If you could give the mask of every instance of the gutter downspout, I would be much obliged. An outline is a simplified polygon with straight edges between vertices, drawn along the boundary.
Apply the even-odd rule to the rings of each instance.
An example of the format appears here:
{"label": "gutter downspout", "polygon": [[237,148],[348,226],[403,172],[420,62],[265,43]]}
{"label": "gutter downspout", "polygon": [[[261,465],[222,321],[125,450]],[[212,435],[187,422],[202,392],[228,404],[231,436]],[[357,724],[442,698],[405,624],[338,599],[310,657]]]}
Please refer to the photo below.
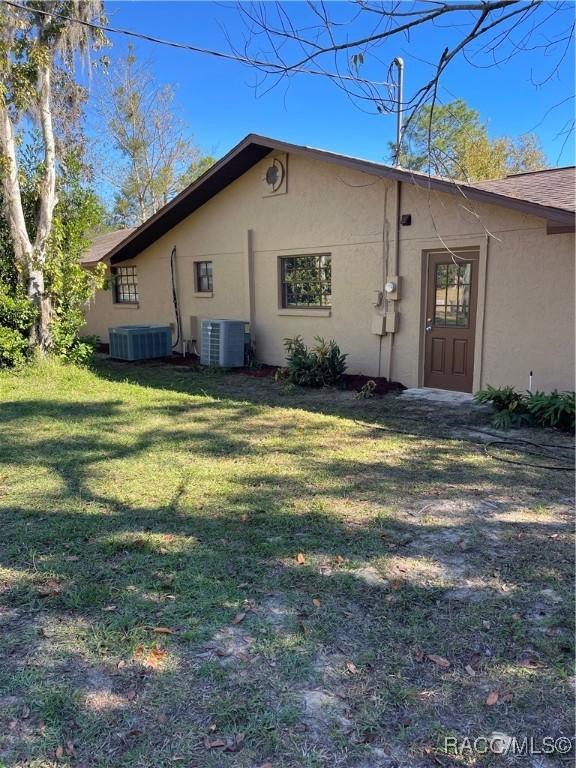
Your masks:
{"label": "gutter downspout", "polygon": [[250,344],[253,349],[255,345],[255,297],[254,274],[254,256],[253,233],[253,229],[247,229],[246,234],[244,253],[246,272],[246,279],[245,298],[248,317],[247,317],[250,327]]}

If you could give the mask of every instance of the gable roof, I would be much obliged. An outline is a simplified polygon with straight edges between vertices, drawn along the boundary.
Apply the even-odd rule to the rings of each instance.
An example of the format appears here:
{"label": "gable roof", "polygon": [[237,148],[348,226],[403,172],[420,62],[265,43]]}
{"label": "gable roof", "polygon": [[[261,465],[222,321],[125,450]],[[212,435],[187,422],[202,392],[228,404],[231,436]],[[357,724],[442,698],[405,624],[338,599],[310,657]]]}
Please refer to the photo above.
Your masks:
{"label": "gable roof", "polygon": [[[543,218],[555,225],[573,227],[575,222],[573,191],[575,168],[565,169],[572,177],[572,191],[569,183],[562,185],[563,193],[553,181],[545,182],[549,174],[555,174],[555,170],[539,172],[538,186],[540,191],[537,197],[530,190],[530,183],[508,181],[519,177],[474,184],[456,182],[452,180],[318,149],[277,140],[254,134],[250,134],[171,201],[107,252],[111,264],[132,258],[163,235],[273,151],[280,151],[304,156],[345,167],[375,176],[409,183],[420,187],[462,196],[479,202],[498,205]],[[490,184],[504,184],[504,186],[489,188]]]}
{"label": "gable roof", "polygon": [[106,233],[95,237],[92,241],[90,249],[83,254],[80,259],[80,263],[86,266],[94,264],[104,259],[105,257],[134,231],[137,227],[131,227]]}

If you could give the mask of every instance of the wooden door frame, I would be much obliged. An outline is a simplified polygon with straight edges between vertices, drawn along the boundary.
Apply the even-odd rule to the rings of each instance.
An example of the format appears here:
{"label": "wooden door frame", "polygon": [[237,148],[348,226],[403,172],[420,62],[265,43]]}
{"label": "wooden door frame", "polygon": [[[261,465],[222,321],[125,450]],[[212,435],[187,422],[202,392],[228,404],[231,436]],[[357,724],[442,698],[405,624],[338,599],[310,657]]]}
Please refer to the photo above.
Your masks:
{"label": "wooden door frame", "polygon": [[418,387],[424,387],[425,349],[425,327],[427,296],[429,254],[447,252],[446,246],[454,251],[463,252],[470,251],[478,254],[477,293],[475,344],[473,366],[473,380],[472,391],[475,392],[482,387],[482,372],[484,341],[484,332],[486,285],[488,262],[488,235],[481,237],[444,237],[442,244],[436,239],[421,243],[421,276],[419,321],[420,325],[419,342]]}

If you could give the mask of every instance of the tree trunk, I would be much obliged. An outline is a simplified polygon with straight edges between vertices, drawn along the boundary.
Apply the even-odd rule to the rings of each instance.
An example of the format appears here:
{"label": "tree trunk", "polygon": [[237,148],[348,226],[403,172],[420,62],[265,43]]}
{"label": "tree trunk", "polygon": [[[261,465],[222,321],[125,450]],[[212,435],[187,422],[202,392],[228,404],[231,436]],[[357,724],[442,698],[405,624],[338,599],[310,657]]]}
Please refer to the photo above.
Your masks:
{"label": "tree trunk", "polygon": [[0,150],[3,169],[2,178],[4,202],[16,261],[22,278],[26,284],[28,296],[36,305],[38,312],[31,334],[30,341],[43,354],[47,352],[51,344],[50,326],[52,315],[50,296],[46,293],[44,271],[48,242],[52,226],[54,209],[57,201],[56,192],[56,153],[51,108],[51,73],[49,63],[38,68],[37,88],[39,115],[44,144],[44,174],[40,189],[40,200],[35,243],[31,242],[24,217],[16,154],[16,144],[12,122],[6,102],[0,95]]}
{"label": "tree trunk", "polygon": [[16,145],[12,123],[5,100],[0,95],[0,162],[4,204],[5,211],[9,226],[16,261],[21,273],[27,274],[33,249],[27,230],[24,216],[16,155]]}
{"label": "tree trunk", "polygon": [[51,297],[45,292],[44,277],[43,269],[34,269],[29,272],[28,291],[28,295],[37,308],[37,315],[33,326],[31,330],[31,344],[39,350],[41,354],[45,354],[50,348],[51,344],[51,338],[50,325],[52,317],[52,308]]}
{"label": "tree trunk", "polygon": [[54,210],[57,202],[56,187],[56,150],[51,107],[51,72],[49,64],[39,66],[37,84],[39,114],[44,146],[44,174],[41,185],[38,219],[35,242],[29,272],[28,295],[37,306],[38,314],[31,335],[32,344],[38,348],[43,355],[51,347],[51,323],[52,315],[50,295],[46,293],[44,272],[48,243],[52,227]]}

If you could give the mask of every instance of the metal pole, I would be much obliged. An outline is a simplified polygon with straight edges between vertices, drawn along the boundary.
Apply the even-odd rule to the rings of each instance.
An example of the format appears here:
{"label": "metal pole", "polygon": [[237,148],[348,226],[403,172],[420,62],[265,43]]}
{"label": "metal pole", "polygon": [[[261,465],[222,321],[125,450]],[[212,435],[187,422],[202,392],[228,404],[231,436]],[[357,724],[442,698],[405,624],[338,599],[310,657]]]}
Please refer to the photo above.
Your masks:
{"label": "metal pole", "polygon": [[395,166],[400,166],[400,161],[402,140],[403,124],[403,92],[404,70],[404,62],[402,58],[396,57],[393,62],[396,66],[398,71],[397,94],[397,122],[396,143]]}

